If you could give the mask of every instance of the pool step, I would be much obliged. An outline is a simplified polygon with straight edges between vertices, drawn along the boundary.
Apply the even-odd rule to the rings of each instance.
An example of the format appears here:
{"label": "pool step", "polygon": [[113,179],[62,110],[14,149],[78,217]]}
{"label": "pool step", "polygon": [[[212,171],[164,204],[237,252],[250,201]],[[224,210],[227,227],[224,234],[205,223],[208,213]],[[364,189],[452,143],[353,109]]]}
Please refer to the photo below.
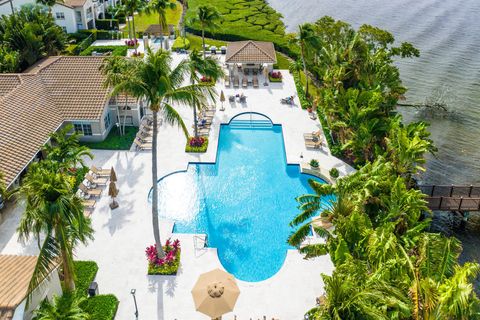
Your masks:
{"label": "pool step", "polygon": [[270,128],[272,127],[272,123],[268,120],[245,120],[235,119],[237,120],[232,120],[229,125],[230,127],[235,128]]}

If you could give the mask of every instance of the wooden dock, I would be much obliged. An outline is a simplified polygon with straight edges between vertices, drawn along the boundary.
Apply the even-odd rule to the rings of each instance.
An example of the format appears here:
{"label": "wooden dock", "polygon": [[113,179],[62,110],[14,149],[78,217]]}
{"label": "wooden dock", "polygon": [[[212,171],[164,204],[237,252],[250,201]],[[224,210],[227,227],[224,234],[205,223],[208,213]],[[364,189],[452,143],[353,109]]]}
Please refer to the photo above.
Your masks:
{"label": "wooden dock", "polygon": [[431,210],[450,211],[465,212],[476,211],[480,211],[480,186],[476,186],[470,185],[471,186],[439,185],[426,185],[420,186],[420,190],[427,195],[426,200],[428,204],[427,205]]}

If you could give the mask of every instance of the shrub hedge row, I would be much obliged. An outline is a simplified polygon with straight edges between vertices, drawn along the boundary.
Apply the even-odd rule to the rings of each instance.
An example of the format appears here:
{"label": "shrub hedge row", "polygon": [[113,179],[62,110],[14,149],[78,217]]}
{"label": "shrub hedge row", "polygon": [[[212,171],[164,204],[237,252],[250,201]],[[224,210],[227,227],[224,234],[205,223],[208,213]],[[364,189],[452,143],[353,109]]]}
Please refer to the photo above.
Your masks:
{"label": "shrub hedge row", "polygon": [[77,278],[75,282],[76,287],[77,295],[86,296],[87,294],[88,287],[95,277],[98,270],[98,265],[93,261],[74,261],[74,270],[75,268]]}
{"label": "shrub hedge row", "polygon": [[101,53],[111,52],[112,54],[110,55],[115,56],[126,56],[127,54],[128,47],[126,46],[90,46],[83,51],[78,55],[83,56],[91,56],[94,51]]}
{"label": "shrub hedge row", "polygon": [[96,28],[102,30],[118,30],[119,28],[119,23],[118,19],[97,19],[96,21],[95,19]]}

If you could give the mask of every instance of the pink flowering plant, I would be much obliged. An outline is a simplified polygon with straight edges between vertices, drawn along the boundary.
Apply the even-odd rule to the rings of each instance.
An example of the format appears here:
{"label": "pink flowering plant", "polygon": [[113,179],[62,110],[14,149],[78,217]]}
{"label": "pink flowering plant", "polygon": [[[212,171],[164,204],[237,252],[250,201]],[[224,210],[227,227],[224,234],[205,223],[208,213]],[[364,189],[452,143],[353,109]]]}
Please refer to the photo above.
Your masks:
{"label": "pink flowering plant", "polygon": [[279,71],[273,71],[269,73],[269,80],[272,82],[281,82],[283,77],[282,73]]}
{"label": "pink flowering plant", "polygon": [[147,257],[148,263],[148,274],[153,275],[172,275],[176,274],[178,269],[180,265],[180,243],[178,239],[173,241],[168,239],[165,244],[164,249],[165,255],[163,258],[159,258],[157,254],[156,245],[154,245],[147,247],[145,252]]}

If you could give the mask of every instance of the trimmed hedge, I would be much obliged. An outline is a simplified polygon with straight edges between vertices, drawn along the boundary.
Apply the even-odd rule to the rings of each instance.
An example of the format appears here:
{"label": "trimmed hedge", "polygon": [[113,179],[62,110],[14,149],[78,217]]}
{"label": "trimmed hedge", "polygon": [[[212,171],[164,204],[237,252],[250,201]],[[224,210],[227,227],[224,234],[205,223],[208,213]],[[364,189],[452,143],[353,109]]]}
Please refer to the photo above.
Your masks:
{"label": "trimmed hedge", "polygon": [[96,21],[95,19],[95,24],[97,28],[97,29],[104,30],[118,30],[119,28],[119,23],[118,19],[97,19]]}
{"label": "trimmed hedge", "polygon": [[88,30],[80,30],[79,33],[87,34],[88,35],[92,35],[93,41],[100,40],[107,40],[116,39],[116,32],[106,30],[90,29]]}
{"label": "trimmed hedge", "polygon": [[91,316],[91,319],[100,320],[114,320],[118,307],[119,301],[114,294],[106,294],[104,295],[99,295],[91,297],[86,300],[81,304],[81,308]]}
{"label": "trimmed hedge", "polygon": [[98,270],[98,266],[96,262],[92,261],[74,261],[74,270],[75,268],[77,278],[75,282],[76,287],[77,295],[86,296],[88,288],[90,284],[94,279]]}
{"label": "trimmed hedge", "polygon": [[110,55],[115,56],[125,56],[127,55],[128,47],[126,46],[90,46],[79,54],[81,56],[91,56],[93,52],[94,51],[102,53],[111,52],[112,54]]}
{"label": "trimmed hedge", "polygon": [[293,75],[296,88],[301,105],[302,109],[306,109],[310,107],[311,107],[311,103],[306,97],[306,95],[303,86],[301,82],[300,75],[298,72],[294,72]]}
{"label": "trimmed hedge", "polygon": [[176,51],[182,49],[189,49],[190,45],[190,41],[186,38],[181,37],[177,37],[174,42],[171,48],[172,51]]}

